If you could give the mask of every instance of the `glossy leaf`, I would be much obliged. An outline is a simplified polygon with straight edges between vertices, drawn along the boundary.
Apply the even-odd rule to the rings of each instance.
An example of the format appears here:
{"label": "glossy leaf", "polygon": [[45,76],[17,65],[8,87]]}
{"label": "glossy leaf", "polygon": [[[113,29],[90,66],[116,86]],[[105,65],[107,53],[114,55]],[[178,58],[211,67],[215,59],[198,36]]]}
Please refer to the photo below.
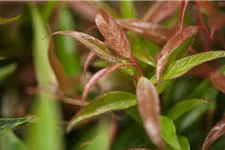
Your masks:
{"label": "glossy leaf", "polygon": [[[123,61],[119,58],[115,56],[110,52],[111,50],[102,42],[95,38],[91,36],[80,32],[72,31],[59,31],[51,34],[50,35],[62,34],[73,37],[74,38],[86,46],[86,47],[95,52],[95,54],[105,61],[110,64],[117,64],[122,62]],[[122,67],[120,70],[125,73],[129,75],[133,75],[133,71],[130,69],[126,67]]]}
{"label": "glossy leaf", "polygon": [[[171,79],[173,79],[177,77],[181,76],[194,67],[203,63],[206,62],[216,59],[220,58],[225,57],[225,52],[223,51],[212,51],[208,52],[205,52],[197,54],[192,55],[179,60],[175,62],[170,65],[169,66],[166,70],[161,80],[161,81],[165,81]],[[154,84],[158,81],[156,81],[156,76],[153,76],[151,80]]]}
{"label": "glossy leaf", "polygon": [[[193,26],[189,26],[181,31],[176,32],[174,36],[169,39],[169,40],[162,49],[159,55],[159,57],[157,63],[156,72],[158,83],[160,83],[162,74],[163,74],[164,69],[167,62],[171,54],[182,45],[183,41],[184,41],[192,37],[197,33],[198,29],[198,28]],[[190,46],[192,45],[188,45],[188,47],[186,47],[186,51]],[[185,52],[185,49],[184,50]]]}
{"label": "glossy leaf", "polygon": [[225,118],[224,118],[219,122],[211,129],[206,138],[203,144],[202,149],[203,150],[205,150],[214,142],[221,136],[225,133]]}
{"label": "glossy leaf", "polygon": [[144,126],[146,130],[148,135],[152,142],[162,149],[166,149],[165,148],[164,142],[161,136],[160,119],[159,117],[160,113],[160,109],[159,98],[156,90],[153,84],[147,79],[143,77],[141,77],[138,82],[137,88],[136,91],[138,102],[138,108],[141,116],[144,123]]}
{"label": "glossy leaf", "polygon": [[162,129],[162,136],[164,140],[165,140],[167,144],[176,150],[180,150],[181,148],[179,143],[178,140],[176,133],[176,129],[174,124],[172,120],[164,116],[161,116],[160,118]]}
{"label": "glossy leaf", "polygon": [[84,65],[84,79],[86,76],[86,72],[89,65],[95,56],[95,54],[92,50],[88,55]]}
{"label": "glossy leaf", "polygon": [[0,132],[5,129],[12,129],[27,122],[32,118],[30,117],[26,117],[22,118],[0,118]]}
{"label": "glossy leaf", "polygon": [[0,149],[3,150],[28,150],[28,148],[11,130],[4,130],[0,135]]}
{"label": "glossy leaf", "polygon": [[211,80],[215,88],[224,93],[225,93],[225,76],[223,75],[221,75],[217,73],[213,73],[210,78],[211,78]]}
{"label": "glossy leaf", "polygon": [[149,9],[143,18],[146,21],[153,23],[158,23],[163,20],[169,16],[170,16],[178,9],[180,2],[181,1],[156,1]]}
{"label": "glossy leaf", "polygon": [[17,68],[16,64],[11,64],[7,65],[3,67],[0,68],[0,83],[7,77],[16,70],[16,66]]}
{"label": "glossy leaf", "polygon": [[189,1],[190,0],[182,0],[181,2],[181,6],[180,15],[179,22],[180,30],[182,30],[183,25],[183,21],[184,15],[188,5]]}
{"label": "glossy leaf", "polygon": [[143,50],[142,51],[138,50],[134,50],[136,51],[133,51],[133,55],[137,58],[139,58],[137,59],[148,64],[151,66],[156,67],[156,63],[154,59],[153,59],[151,55]]}
{"label": "glossy leaf", "polygon": [[202,104],[207,103],[207,101],[198,99],[194,99],[190,100],[185,100],[178,103],[174,106],[168,111],[167,116],[168,117],[173,120],[176,120],[177,119],[185,113],[194,108],[195,107],[196,107]]}
{"label": "glossy leaf", "polygon": [[86,85],[84,91],[83,90],[82,100],[84,101],[89,92],[98,81],[99,80],[104,76],[114,71],[120,67],[125,66],[130,64],[125,64],[125,63],[123,64],[117,64],[103,69],[99,71],[93,75]]}
{"label": "glossy leaf", "polygon": [[67,128],[68,132],[70,129],[81,121],[88,118],[105,113],[105,112],[119,110],[128,108],[137,104],[136,96],[132,94],[124,92],[110,92],[99,98],[93,101],[88,105],[83,108],[80,113],[75,116],[70,122]]}
{"label": "glossy leaf", "polygon": [[118,21],[119,25],[122,27],[135,32],[141,35],[147,39],[150,40],[159,45],[164,45],[168,39],[172,36],[173,32],[174,31],[170,29],[160,25],[146,22],[146,21],[138,19],[121,19],[119,20]]}
{"label": "glossy leaf", "polygon": [[107,12],[103,9],[100,9],[96,16],[95,22],[99,30],[105,39],[107,45],[117,52],[118,54],[124,57],[129,58],[131,54],[130,44],[129,43],[127,39],[125,34],[119,26],[114,18]]}
{"label": "glossy leaf", "polygon": [[15,21],[19,19],[20,17],[20,15],[17,16],[12,18],[1,18],[0,16],[0,25],[2,25],[10,23]]}

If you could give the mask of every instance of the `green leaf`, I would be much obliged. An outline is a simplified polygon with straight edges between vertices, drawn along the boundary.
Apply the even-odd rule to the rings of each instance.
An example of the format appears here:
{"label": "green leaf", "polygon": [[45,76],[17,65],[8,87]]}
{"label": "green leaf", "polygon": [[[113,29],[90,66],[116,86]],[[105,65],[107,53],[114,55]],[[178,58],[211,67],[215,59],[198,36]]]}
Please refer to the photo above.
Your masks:
{"label": "green leaf", "polygon": [[10,64],[6,66],[0,68],[0,83],[13,72],[16,70],[16,64],[12,63],[14,64]]}
{"label": "green leaf", "polygon": [[[161,81],[165,81],[167,80],[176,78],[183,75],[184,74],[194,67],[203,63],[206,62],[216,59],[220,58],[225,57],[225,52],[223,51],[211,51],[209,52],[205,52],[197,54],[192,55],[184,58],[177,61],[176,61],[170,65],[169,66],[165,71],[161,79]],[[156,76],[153,76],[151,79],[151,80],[154,84],[157,83]]]}
{"label": "green leaf", "polygon": [[[75,46],[75,41],[69,37],[67,36],[59,35],[54,39],[56,39],[55,46],[57,55],[61,62],[64,68],[66,73],[70,76],[78,73],[81,72],[79,58],[76,47]],[[59,9],[59,21],[57,26],[57,30],[75,30],[75,24],[71,13],[66,5],[65,5]]]}
{"label": "green leaf", "polygon": [[178,139],[181,146],[182,150],[190,150],[190,146],[187,138],[183,136],[178,136]]}
{"label": "green leaf", "polygon": [[134,52],[133,50],[133,55],[139,59],[139,60],[148,64],[151,66],[156,67],[156,62],[155,61],[149,53],[148,55],[145,51],[135,50]]}
{"label": "green leaf", "polygon": [[109,93],[108,93],[98,99],[93,101],[88,105],[83,108],[81,112],[74,117],[70,122],[68,126],[68,130],[69,130],[75,125],[81,121],[88,118],[105,113],[105,112],[119,110],[128,108],[137,104],[136,96],[132,94],[125,92],[111,92]]}
{"label": "green leaf", "polygon": [[4,131],[0,133],[0,149],[3,150],[28,150],[28,149],[24,143],[10,130],[4,130]]}
{"label": "green leaf", "polygon": [[162,116],[160,117],[162,129],[162,136],[166,143],[170,146],[176,150],[180,150],[181,148],[179,143],[178,140],[176,133],[176,130],[174,124],[172,120],[164,116]]}
{"label": "green leaf", "polygon": [[133,6],[133,1],[120,1],[120,6],[123,19],[124,18],[136,18],[136,14],[134,4]]}
{"label": "green leaf", "polygon": [[0,132],[5,129],[12,129],[18,126],[27,122],[32,118],[30,117],[25,117],[23,118],[0,118]]}
{"label": "green leaf", "polygon": [[[63,150],[62,141],[62,131],[60,125],[60,112],[58,102],[54,101],[52,94],[48,94],[48,92],[41,92],[37,99],[37,103],[32,106],[34,106],[33,110],[34,114],[38,117],[38,122],[29,126],[29,129],[27,138],[28,144],[30,149],[41,150]],[[34,44],[33,51],[35,69],[39,86],[44,86],[56,83],[56,79],[52,69],[51,69],[48,58],[48,45],[49,41],[47,39],[43,40],[41,39],[47,35],[47,32],[42,19],[38,10],[36,6],[30,3],[30,8],[33,27]]]}
{"label": "green leaf", "polygon": [[205,100],[195,99],[191,99],[193,100],[185,100],[180,102],[174,106],[168,111],[167,116],[168,117],[172,119],[172,120],[176,120],[177,119],[185,113],[190,110],[193,109],[193,108],[205,103],[207,103],[207,101]]}
{"label": "green leaf", "polygon": [[20,17],[20,15],[17,16],[12,18],[1,18],[0,16],[0,25],[2,25],[10,23],[19,19]]}

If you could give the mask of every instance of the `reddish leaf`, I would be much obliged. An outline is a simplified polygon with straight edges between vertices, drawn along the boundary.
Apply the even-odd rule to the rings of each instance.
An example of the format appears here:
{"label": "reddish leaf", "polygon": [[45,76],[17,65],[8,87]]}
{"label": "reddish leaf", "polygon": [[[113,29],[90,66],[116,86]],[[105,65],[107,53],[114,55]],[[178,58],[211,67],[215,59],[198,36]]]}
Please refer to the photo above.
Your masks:
{"label": "reddish leaf", "polygon": [[182,0],[181,3],[181,7],[180,16],[179,20],[180,30],[182,30],[183,22],[184,15],[189,2],[189,0]]}
{"label": "reddish leaf", "polygon": [[179,7],[180,1],[158,1],[154,3],[147,12],[143,18],[146,21],[153,23],[158,23],[163,20],[167,17],[172,15],[177,9]]}
{"label": "reddish leaf", "polygon": [[184,41],[189,38],[193,36],[193,35],[197,33],[198,29],[198,27],[194,26],[191,26],[187,27],[181,31],[176,32],[174,36],[171,37],[162,49],[159,55],[159,57],[157,62],[156,73],[158,82],[160,85],[160,80],[165,66],[167,62],[169,57],[173,51],[175,51],[181,44],[182,46],[183,41]]}
{"label": "reddish leaf", "polygon": [[125,34],[119,26],[114,18],[107,12],[103,9],[100,9],[96,16],[95,22],[99,30],[105,39],[108,46],[112,48],[114,50],[120,55],[124,57],[129,58],[131,54],[131,51],[130,46]]}
{"label": "reddish leaf", "polygon": [[144,126],[150,139],[152,140],[152,142],[162,149],[165,149],[165,145],[163,140],[161,136],[160,119],[160,109],[159,98],[156,90],[153,84],[147,79],[143,77],[141,77],[138,82],[137,88],[136,91],[138,102],[138,108],[141,116],[144,123]]}
{"label": "reddish leaf", "polygon": [[213,84],[215,87],[216,88],[222,92],[225,93],[225,76],[223,75],[221,75],[217,73],[213,73],[211,76],[211,80]]}
{"label": "reddish leaf", "polygon": [[198,1],[200,2],[200,6],[202,7],[207,11],[208,11],[209,14],[212,15],[216,14],[217,12],[216,8],[212,3],[211,1]]}
{"label": "reddish leaf", "polygon": [[143,20],[137,19],[122,19],[118,20],[118,22],[122,27],[133,31],[143,36],[147,39],[152,41],[159,45],[164,45],[168,39],[172,36],[173,32],[174,31],[170,29],[160,25],[156,24],[149,23]]}
{"label": "reddish leaf", "polygon": [[86,75],[86,71],[90,63],[93,59],[95,57],[95,53],[92,51],[89,53],[84,66],[84,79]]}
{"label": "reddish leaf", "polygon": [[211,30],[214,29],[212,30],[217,30],[222,28],[225,24],[225,14],[221,13],[217,13],[217,14],[210,16],[208,20],[208,24]]}
{"label": "reddish leaf", "polygon": [[202,149],[203,150],[205,150],[214,142],[221,136],[225,133],[225,118],[224,118],[219,122],[211,129],[206,138],[203,144]]}
{"label": "reddish leaf", "polygon": [[99,71],[93,75],[86,85],[84,91],[83,90],[82,100],[84,101],[86,99],[87,95],[92,88],[97,82],[99,80],[105,75],[106,75],[119,68],[120,67],[130,65],[130,64],[123,63],[121,64],[117,64],[103,69]]}

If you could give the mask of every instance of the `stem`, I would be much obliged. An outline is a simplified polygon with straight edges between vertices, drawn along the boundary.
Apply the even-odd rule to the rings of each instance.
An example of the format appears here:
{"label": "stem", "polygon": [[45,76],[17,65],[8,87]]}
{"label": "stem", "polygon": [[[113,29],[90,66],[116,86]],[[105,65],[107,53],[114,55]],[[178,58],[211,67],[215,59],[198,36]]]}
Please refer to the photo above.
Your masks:
{"label": "stem", "polygon": [[130,61],[134,66],[138,72],[138,73],[141,78],[142,74],[142,71],[141,70],[134,60],[132,56],[130,56],[129,59]]}

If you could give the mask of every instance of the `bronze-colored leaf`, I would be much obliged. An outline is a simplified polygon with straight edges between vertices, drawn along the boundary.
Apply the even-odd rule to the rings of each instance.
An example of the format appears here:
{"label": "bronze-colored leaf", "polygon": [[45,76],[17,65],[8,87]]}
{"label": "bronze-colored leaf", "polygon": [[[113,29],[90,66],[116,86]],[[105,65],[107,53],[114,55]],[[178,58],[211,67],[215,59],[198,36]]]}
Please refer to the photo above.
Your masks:
{"label": "bronze-colored leaf", "polygon": [[68,82],[68,78],[65,72],[61,63],[55,54],[54,49],[54,44],[52,39],[51,39],[48,52],[48,56],[50,64],[54,72],[59,85],[60,91],[64,93],[65,93],[69,85]]}
{"label": "bronze-colored leaf", "polygon": [[206,10],[209,14],[209,15],[213,15],[217,13],[216,7],[213,5],[212,1],[198,1],[200,2],[200,6]]}
{"label": "bronze-colored leaf", "polygon": [[213,73],[211,76],[211,80],[215,88],[224,93],[225,93],[225,76],[217,73]]}
{"label": "bronze-colored leaf", "polygon": [[185,12],[189,2],[189,0],[182,0],[181,3],[181,8],[179,21],[180,31],[182,29],[183,25],[183,20]]}
{"label": "bronze-colored leaf", "polygon": [[86,75],[86,71],[90,63],[93,59],[95,57],[95,53],[92,51],[89,53],[84,66],[84,79]]}
{"label": "bronze-colored leaf", "polygon": [[163,140],[161,136],[160,113],[160,109],[159,98],[156,90],[154,86],[149,80],[144,77],[141,77],[138,82],[137,88],[136,91],[138,102],[138,108],[141,116],[144,123],[144,126],[150,139],[151,139],[153,143],[157,145],[160,149],[165,149],[165,145]]}
{"label": "bronze-colored leaf", "polygon": [[224,118],[219,122],[211,129],[206,138],[203,144],[202,149],[203,150],[205,150],[214,142],[221,136],[225,133],[225,118]]}
{"label": "bronze-colored leaf", "polygon": [[198,32],[198,27],[194,26],[188,26],[181,31],[177,31],[168,41],[162,49],[159,55],[157,63],[156,72],[158,82],[160,85],[160,80],[165,66],[172,52],[176,50],[181,44],[182,46],[183,41],[184,41],[191,37]]}
{"label": "bronze-colored leaf", "polygon": [[103,69],[99,71],[93,75],[86,85],[84,91],[83,90],[82,100],[84,101],[86,99],[87,95],[89,92],[97,82],[99,80],[104,76],[119,68],[120,67],[129,65],[131,64],[122,63],[121,64],[117,64]]}
{"label": "bronze-colored leaf", "polygon": [[180,2],[181,1],[156,1],[149,9],[143,18],[145,21],[153,23],[158,23],[166,18],[170,16],[178,9]]}
{"label": "bronze-colored leaf", "polygon": [[122,19],[118,20],[119,25],[121,25],[121,27],[128,29],[137,33],[141,35],[147,39],[150,40],[159,45],[164,45],[168,39],[172,36],[173,32],[173,30],[157,24],[149,23],[143,20],[139,19]]}
{"label": "bronze-colored leaf", "polygon": [[127,39],[125,34],[119,26],[116,21],[108,12],[103,9],[100,9],[96,16],[95,22],[99,30],[105,39],[107,45],[117,52],[118,54],[124,57],[129,58],[131,54],[130,44],[129,43]]}

